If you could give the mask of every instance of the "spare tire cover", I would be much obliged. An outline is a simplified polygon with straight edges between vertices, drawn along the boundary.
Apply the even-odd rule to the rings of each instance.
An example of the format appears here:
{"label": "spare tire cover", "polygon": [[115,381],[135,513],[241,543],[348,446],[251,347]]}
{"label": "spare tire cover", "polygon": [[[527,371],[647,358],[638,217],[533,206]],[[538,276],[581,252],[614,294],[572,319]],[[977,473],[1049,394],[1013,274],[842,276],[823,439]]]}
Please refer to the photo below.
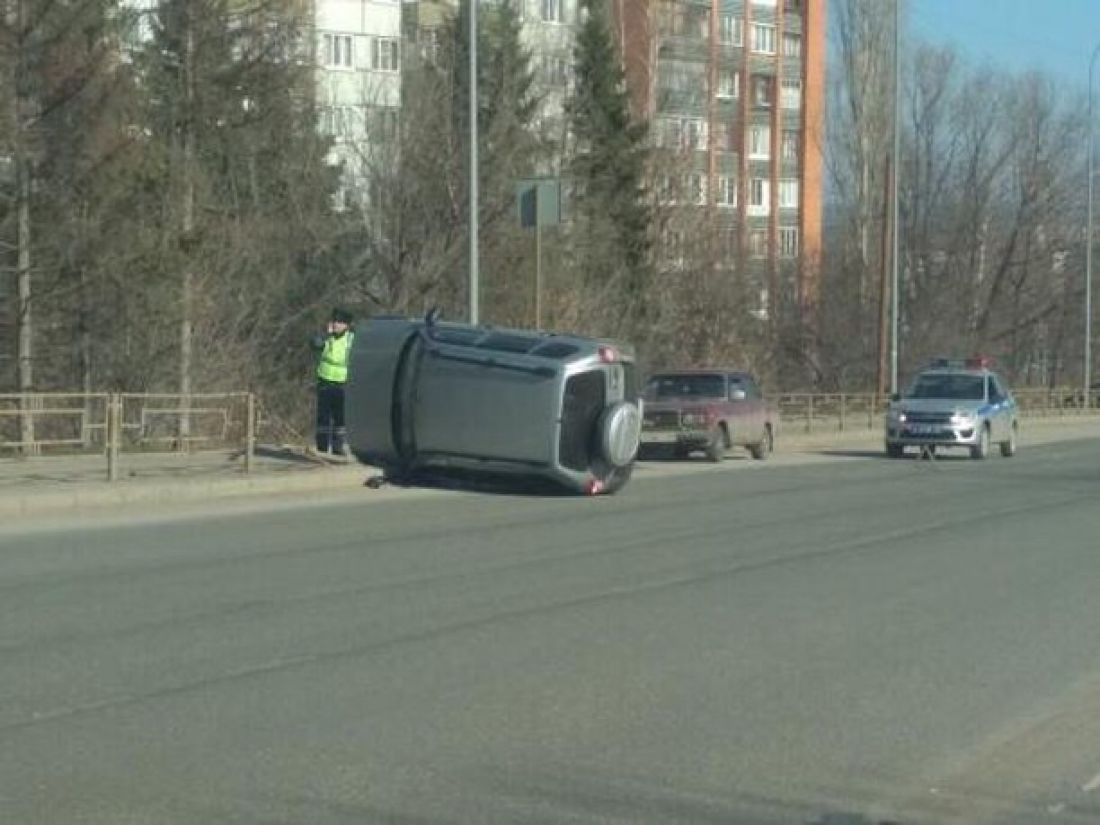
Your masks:
{"label": "spare tire cover", "polygon": [[623,401],[610,406],[603,414],[600,424],[600,453],[613,467],[624,467],[630,465],[637,453],[640,439],[641,414],[637,406],[629,402]]}

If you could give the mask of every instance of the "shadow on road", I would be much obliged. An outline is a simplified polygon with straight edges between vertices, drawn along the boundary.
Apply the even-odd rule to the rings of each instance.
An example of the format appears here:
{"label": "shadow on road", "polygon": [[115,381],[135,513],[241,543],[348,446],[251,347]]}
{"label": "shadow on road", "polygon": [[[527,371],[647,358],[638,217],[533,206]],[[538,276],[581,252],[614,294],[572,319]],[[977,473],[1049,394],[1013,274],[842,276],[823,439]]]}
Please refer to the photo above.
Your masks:
{"label": "shadow on road", "polygon": [[376,489],[383,486],[405,489],[433,489],[493,495],[538,498],[577,498],[580,494],[544,479],[507,476],[495,476],[433,469],[432,471],[421,471],[397,477],[384,477],[379,474],[374,475],[365,482],[365,486]]}
{"label": "shadow on road", "polygon": [[832,457],[872,459],[893,462],[916,461],[924,461],[933,460],[937,462],[945,461],[950,462],[961,461],[968,462],[972,460],[966,452],[954,452],[946,453],[942,451],[934,451],[930,457],[915,450],[908,452],[901,458],[891,458],[881,449],[827,449],[819,451],[821,455]]}

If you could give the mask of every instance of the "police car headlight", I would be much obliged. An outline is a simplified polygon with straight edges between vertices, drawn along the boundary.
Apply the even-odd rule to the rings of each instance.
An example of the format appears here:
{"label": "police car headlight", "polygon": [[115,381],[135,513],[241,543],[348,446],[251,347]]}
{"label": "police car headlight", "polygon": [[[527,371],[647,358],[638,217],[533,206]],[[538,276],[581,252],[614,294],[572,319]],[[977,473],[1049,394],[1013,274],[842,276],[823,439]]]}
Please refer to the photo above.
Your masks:
{"label": "police car headlight", "polygon": [[907,419],[907,416],[904,410],[892,409],[889,414],[891,420],[900,423],[905,423]]}
{"label": "police car headlight", "polygon": [[975,423],[974,417],[968,414],[960,413],[954,413],[951,418],[951,423],[953,426],[965,428],[972,428]]}

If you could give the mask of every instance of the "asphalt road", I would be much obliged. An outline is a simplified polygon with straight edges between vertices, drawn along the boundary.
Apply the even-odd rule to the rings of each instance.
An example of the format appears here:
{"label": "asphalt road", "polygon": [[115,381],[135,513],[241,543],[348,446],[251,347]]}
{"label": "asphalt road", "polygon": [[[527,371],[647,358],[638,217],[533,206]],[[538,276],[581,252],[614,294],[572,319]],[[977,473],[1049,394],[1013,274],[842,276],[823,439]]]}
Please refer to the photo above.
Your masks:
{"label": "asphalt road", "polygon": [[342,494],[334,505],[262,509],[168,520],[0,528],[0,822],[122,825],[176,823],[657,823],[1100,822],[1100,440],[1025,447],[1015,459],[891,461],[857,452],[807,463],[731,461],[719,470],[645,472],[617,498],[583,499],[440,492]]}

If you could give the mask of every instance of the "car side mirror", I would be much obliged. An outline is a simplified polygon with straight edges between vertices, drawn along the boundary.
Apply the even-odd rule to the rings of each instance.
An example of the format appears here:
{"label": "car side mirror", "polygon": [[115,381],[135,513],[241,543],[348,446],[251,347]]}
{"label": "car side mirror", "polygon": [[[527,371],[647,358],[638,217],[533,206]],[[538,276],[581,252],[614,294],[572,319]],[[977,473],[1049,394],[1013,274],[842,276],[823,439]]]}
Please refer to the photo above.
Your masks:
{"label": "car side mirror", "polygon": [[890,400],[893,404],[901,401],[901,394],[896,392],[890,395]]}
{"label": "car side mirror", "polygon": [[745,400],[747,396],[745,390],[741,389],[735,389],[730,391],[729,396],[730,400],[735,401],[740,401]]}

